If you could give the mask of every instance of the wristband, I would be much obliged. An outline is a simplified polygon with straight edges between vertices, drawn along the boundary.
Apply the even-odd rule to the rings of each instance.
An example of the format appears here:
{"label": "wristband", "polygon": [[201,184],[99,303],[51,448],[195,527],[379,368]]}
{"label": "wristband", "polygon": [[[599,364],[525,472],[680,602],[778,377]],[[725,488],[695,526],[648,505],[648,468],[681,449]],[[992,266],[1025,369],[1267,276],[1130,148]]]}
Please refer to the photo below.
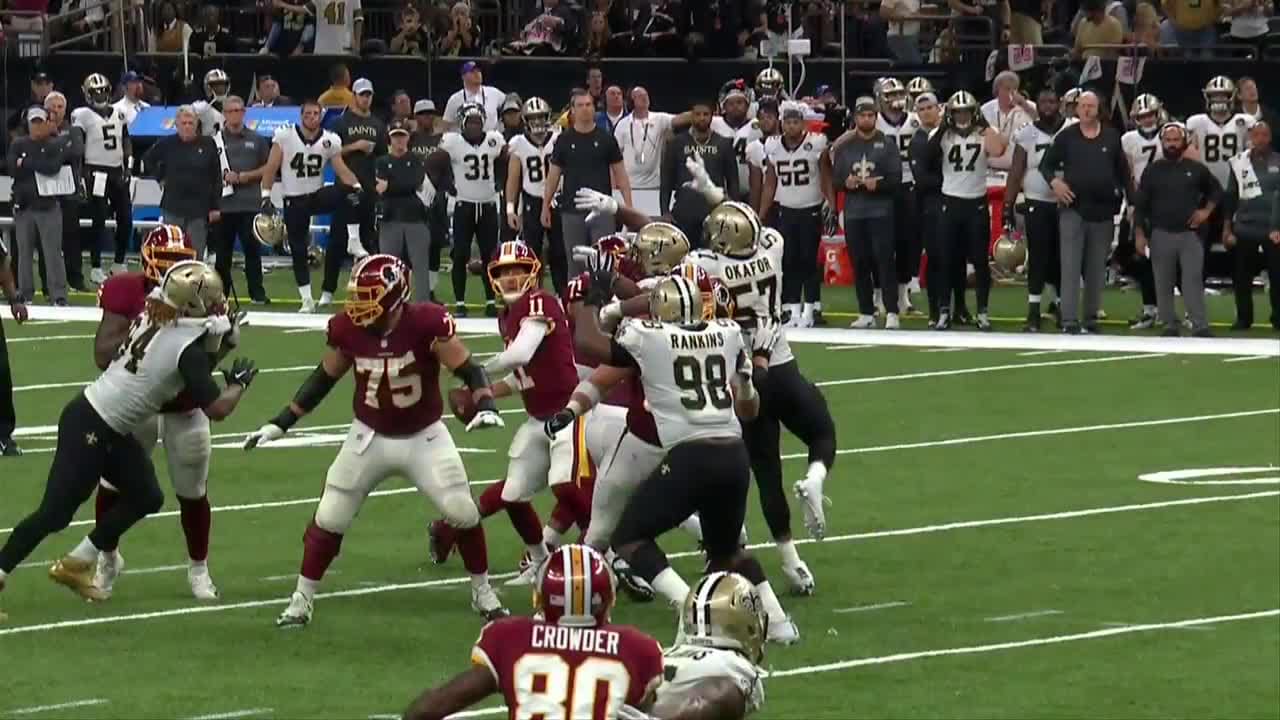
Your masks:
{"label": "wristband", "polygon": [[297,423],[300,418],[292,411],[291,407],[286,406],[271,422],[279,427],[286,432]]}
{"label": "wristband", "polygon": [[361,184],[357,182],[352,187],[353,191],[358,192],[362,192],[362,188]]}
{"label": "wristband", "polygon": [[506,205],[506,212],[509,214],[516,214],[516,207],[514,203],[508,202]]}
{"label": "wristband", "polygon": [[[584,379],[573,389],[573,395],[581,395],[586,397],[592,405],[600,403],[602,399],[602,395],[599,388],[595,384],[589,380]],[[576,413],[580,414],[580,409]]]}
{"label": "wristband", "polygon": [[261,199],[271,199],[271,190],[265,188],[261,190]]}
{"label": "wristband", "polygon": [[575,398],[568,402],[565,409],[566,409],[573,413],[575,417],[581,416],[583,409],[582,404]]}

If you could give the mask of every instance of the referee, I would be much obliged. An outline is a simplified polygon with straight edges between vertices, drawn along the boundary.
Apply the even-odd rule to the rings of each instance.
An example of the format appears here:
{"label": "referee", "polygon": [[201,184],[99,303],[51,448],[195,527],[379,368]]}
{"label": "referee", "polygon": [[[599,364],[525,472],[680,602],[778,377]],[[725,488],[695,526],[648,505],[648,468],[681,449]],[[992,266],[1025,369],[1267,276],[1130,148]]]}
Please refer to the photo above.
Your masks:
{"label": "referee", "polygon": [[[16,419],[13,401],[13,385],[2,321],[0,321],[0,457],[9,457],[21,455],[21,450],[12,438],[16,425]],[[8,249],[0,235],[0,288],[9,302],[11,311],[16,321],[20,324],[26,320],[28,315],[27,310],[16,288],[13,276],[9,268]]]}

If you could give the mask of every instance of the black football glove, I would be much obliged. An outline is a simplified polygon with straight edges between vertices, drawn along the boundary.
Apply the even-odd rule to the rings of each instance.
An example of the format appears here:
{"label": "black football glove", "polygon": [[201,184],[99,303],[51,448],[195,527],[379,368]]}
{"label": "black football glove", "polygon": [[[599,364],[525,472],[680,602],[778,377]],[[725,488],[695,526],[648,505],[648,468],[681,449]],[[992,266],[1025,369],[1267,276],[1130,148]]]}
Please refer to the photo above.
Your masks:
{"label": "black football glove", "polygon": [[599,271],[611,272],[615,272],[615,256],[611,253],[603,253],[598,252],[589,253],[584,256],[586,268],[588,272],[594,274]]}
{"label": "black football glove", "polygon": [[559,432],[572,425],[576,419],[576,414],[568,408],[564,408],[557,412],[544,422],[544,430],[547,436],[553,439]]}
{"label": "black football glove", "polygon": [[585,305],[596,307],[602,307],[610,302],[613,297],[613,286],[617,276],[610,270],[597,270],[590,274],[590,286],[583,301]]}
{"label": "black football glove", "polygon": [[248,358],[241,357],[234,360],[231,368],[222,370],[224,380],[227,385],[240,385],[244,390],[248,388],[258,372],[254,362]]}

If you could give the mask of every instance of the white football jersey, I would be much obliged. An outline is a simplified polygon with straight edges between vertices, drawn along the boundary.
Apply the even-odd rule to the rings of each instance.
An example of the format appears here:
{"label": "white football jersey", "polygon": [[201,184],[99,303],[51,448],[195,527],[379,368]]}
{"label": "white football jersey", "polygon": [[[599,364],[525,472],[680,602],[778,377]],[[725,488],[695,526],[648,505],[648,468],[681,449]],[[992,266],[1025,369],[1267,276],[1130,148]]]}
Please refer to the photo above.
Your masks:
{"label": "white football jersey", "polygon": [[1199,149],[1202,162],[1208,167],[1225,189],[1230,175],[1230,160],[1247,149],[1248,143],[1248,132],[1256,122],[1248,115],[1236,113],[1221,126],[1206,113],[1191,115],[1186,124],[1194,143]]}
{"label": "white football jersey", "polygon": [[973,132],[966,136],[961,136],[949,131],[943,137],[941,144],[943,153],[942,164],[942,192],[944,196],[966,199],[974,199],[986,196],[987,157],[981,133]]}
{"label": "white football jersey", "polygon": [[721,115],[717,115],[712,118],[710,128],[713,133],[731,139],[739,171],[739,188],[744,189],[748,187],[749,179],[749,171],[746,158],[746,147],[752,139],[760,139],[762,135],[759,130],[757,122],[749,120],[740,127],[735,128],[728,124]]}
{"label": "white football jersey", "polygon": [[1025,151],[1027,159],[1026,171],[1022,180],[1022,190],[1027,199],[1045,202],[1055,202],[1056,198],[1049,184],[1039,169],[1040,163],[1045,152],[1052,143],[1053,137],[1034,124],[1028,124],[1017,130],[1012,140]]}
{"label": "white football jersey", "polygon": [[749,348],[737,323],[731,320],[715,320],[688,327],[627,317],[617,331],[617,342],[630,353],[638,365],[647,405],[656,422],[662,448],[670,448],[687,441],[710,438],[741,437],[741,426],[735,412],[732,385],[736,374],[750,372]]}
{"label": "white football jersey", "polygon": [[329,55],[346,54],[360,49],[352,47],[354,36],[354,26],[357,19],[362,19],[362,7],[361,0],[314,0],[315,22],[314,55]]}
{"label": "white football jersey", "polygon": [[658,700],[684,698],[700,682],[721,677],[730,679],[743,693],[746,700],[746,713],[750,714],[760,709],[765,700],[762,670],[741,654],[732,651],[690,644],[680,644],[664,652],[664,679],[657,691]]}
{"label": "white football jersey", "polygon": [[341,151],[341,142],[337,135],[327,130],[321,130],[313,140],[305,139],[300,125],[291,125],[278,128],[273,137],[273,143],[280,146],[282,153],[280,172],[285,197],[308,195],[319,190],[324,184],[323,172],[326,164]]}
{"label": "white football jersey", "polygon": [[495,181],[496,164],[507,142],[498,131],[488,131],[478,145],[471,144],[458,132],[446,132],[442,137],[439,148],[449,154],[451,161],[458,200],[476,203],[495,202],[498,196]]}
{"label": "white football jersey", "polygon": [[794,209],[809,208],[822,203],[824,199],[821,186],[820,161],[828,143],[826,136],[809,132],[795,148],[788,148],[782,135],[774,136],[764,142],[765,161],[777,175],[775,201],[781,206]]}
{"label": "white football jersey", "polygon": [[224,122],[224,118],[222,113],[208,101],[197,101],[192,104],[200,123],[201,134],[205,136],[213,136],[220,132]]}
{"label": "white football jersey", "polygon": [[1123,149],[1130,163],[1135,186],[1139,183],[1146,167],[1163,153],[1158,133],[1149,138],[1144,136],[1138,129],[1126,131],[1121,139]]}
{"label": "white football jersey", "polygon": [[745,150],[745,156],[749,168],[753,167],[763,172],[765,168],[766,160],[764,146],[764,139],[757,139],[749,142]]}
{"label": "white football jersey", "polygon": [[521,165],[521,180],[523,192],[540,199],[544,196],[546,172],[548,168],[548,158],[559,134],[557,130],[551,133],[543,145],[538,147],[523,133],[512,137],[507,144],[510,153],[519,158]]}
{"label": "white football jersey", "polygon": [[131,124],[141,110],[150,107],[150,104],[141,100],[134,101],[127,97],[123,97],[112,106],[122,112],[126,120],[126,124]]}
{"label": "white football jersey", "polygon": [[125,114],[115,106],[109,106],[106,117],[93,108],[81,107],[74,110],[71,116],[71,124],[75,127],[81,128],[85,134],[84,161],[87,165],[116,168],[121,167],[123,163],[123,142],[128,123]]}
{"label": "white football jersey", "polygon": [[[768,317],[781,322],[781,291],[784,241],[780,233],[772,228],[764,228],[756,253],[747,258],[735,258],[718,254],[709,250],[695,250],[688,255],[689,260],[726,284],[735,300],[737,311],[736,319],[750,327],[757,317]],[[795,360],[784,332],[780,332],[780,336],[771,355],[770,366],[777,366]]]}
{"label": "white football jersey", "polygon": [[185,387],[179,371],[179,358],[188,346],[202,337],[206,332],[203,321],[179,320],[177,324],[158,326],[151,323],[148,315],[144,313],[134,320],[127,337],[109,366],[96,380],[85,388],[86,399],[107,425],[120,434],[129,434],[138,425],[156,414],[164,404],[172,400]]}
{"label": "white football jersey", "polygon": [[912,140],[921,127],[918,117],[915,113],[905,113],[901,119],[900,124],[895,125],[882,113],[878,113],[876,128],[888,138],[896,143],[900,153],[902,168],[902,183],[914,183],[910,162],[909,151]]}

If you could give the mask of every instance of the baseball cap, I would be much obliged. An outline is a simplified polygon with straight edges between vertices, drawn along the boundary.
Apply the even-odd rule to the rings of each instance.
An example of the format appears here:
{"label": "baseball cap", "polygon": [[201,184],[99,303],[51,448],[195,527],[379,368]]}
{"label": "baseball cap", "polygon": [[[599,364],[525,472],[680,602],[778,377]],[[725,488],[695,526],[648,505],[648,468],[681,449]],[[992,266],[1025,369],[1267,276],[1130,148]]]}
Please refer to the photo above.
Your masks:
{"label": "baseball cap", "polygon": [[505,100],[499,112],[503,113],[514,110],[516,111],[520,111],[522,107],[522,101],[518,93],[511,93],[506,96]]}
{"label": "baseball cap", "polygon": [[821,97],[829,94],[834,95],[834,93],[831,86],[824,84],[817,87],[815,95],[817,97]]}
{"label": "baseball cap", "polygon": [[369,93],[374,93],[374,88],[372,82],[366,78],[360,78],[355,81],[352,87],[353,92],[358,95],[368,92]]}
{"label": "baseball cap", "polygon": [[421,99],[416,102],[413,108],[414,114],[429,113],[439,113],[434,102],[429,99]]}
{"label": "baseball cap", "polygon": [[142,81],[142,76],[138,73],[134,71],[128,71],[122,75],[122,83],[138,82]]}
{"label": "baseball cap", "polygon": [[35,106],[28,109],[26,115],[27,122],[38,121],[45,121],[48,119],[48,115],[45,109],[39,106]]}
{"label": "baseball cap", "polygon": [[460,69],[460,74],[464,75],[470,72],[480,70],[479,64],[474,61],[468,61],[463,64]]}
{"label": "baseball cap", "polygon": [[939,101],[935,93],[931,92],[925,92],[916,97],[915,104],[918,107],[924,104],[931,103],[936,105]]}
{"label": "baseball cap", "polygon": [[856,100],[854,106],[855,112],[874,112],[877,106],[875,100],[869,96],[860,96]]}
{"label": "baseball cap", "polygon": [[48,73],[42,70],[38,70],[32,73],[31,80],[33,82],[47,82],[52,83],[52,80]]}
{"label": "baseball cap", "polygon": [[389,127],[388,135],[401,134],[410,134],[409,126],[407,122],[400,120],[393,121]]}

